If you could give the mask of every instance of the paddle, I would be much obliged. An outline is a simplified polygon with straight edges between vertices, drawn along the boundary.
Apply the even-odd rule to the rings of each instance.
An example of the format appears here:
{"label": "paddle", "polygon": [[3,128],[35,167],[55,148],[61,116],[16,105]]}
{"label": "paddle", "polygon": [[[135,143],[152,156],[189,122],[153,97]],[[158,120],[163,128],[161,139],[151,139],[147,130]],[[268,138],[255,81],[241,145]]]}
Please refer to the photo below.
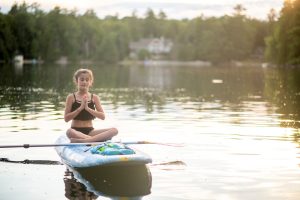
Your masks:
{"label": "paddle", "polygon": [[[113,142],[115,141],[108,141],[104,142],[100,142],[82,143],[72,143],[54,144],[31,144],[13,145],[0,145],[0,148],[22,148],[41,147],[49,147],[68,146],[91,146],[105,143],[109,142]],[[155,142],[147,141],[132,141],[130,142],[115,142],[116,143],[120,143],[128,145],[133,144],[155,144],[169,146],[177,147],[181,147],[184,146],[180,144],[168,143]]]}

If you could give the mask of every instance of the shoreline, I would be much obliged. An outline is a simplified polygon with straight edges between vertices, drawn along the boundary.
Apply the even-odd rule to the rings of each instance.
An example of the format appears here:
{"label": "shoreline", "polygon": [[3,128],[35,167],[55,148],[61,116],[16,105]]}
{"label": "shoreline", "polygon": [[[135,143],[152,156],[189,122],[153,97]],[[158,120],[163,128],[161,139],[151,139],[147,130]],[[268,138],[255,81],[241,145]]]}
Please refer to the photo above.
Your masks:
{"label": "shoreline", "polygon": [[164,60],[147,60],[143,61],[133,60],[125,60],[118,63],[126,66],[130,65],[134,65],[153,66],[184,66],[203,67],[223,66],[246,67],[264,67],[262,68],[268,67],[270,67],[274,65],[272,65],[268,63],[259,61],[232,61],[227,63],[215,64],[211,63],[213,62],[205,61],[184,61]]}
{"label": "shoreline", "polygon": [[136,60],[126,60],[119,62],[119,64],[124,65],[136,65],[153,66],[183,66],[181,65],[188,66],[199,66],[208,67],[212,66],[212,64],[211,62],[201,61],[183,61],[165,60],[146,60],[142,61]]}
{"label": "shoreline", "polygon": [[[148,66],[180,66],[201,67],[215,67],[213,66],[222,67],[230,66],[239,67],[261,67],[265,68],[268,67],[272,67],[275,65],[265,62],[252,60],[240,61],[233,61],[224,63],[216,64],[211,63],[213,62],[206,61],[202,61],[198,60],[194,61],[189,61],[167,60],[146,60],[142,61],[138,60],[125,60],[115,63],[116,64],[127,66],[133,65]],[[30,59],[25,59],[23,60],[15,60],[12,62],[16,65],[23,65],[32,64],[32,65],[48,63],[42,60]],[[101,61],[97,62],[89,60],[83,60],[81,61],[77,61],[77,63],[84,65],[88,64],[89,65],[97,63],[101,63]],[[53,63],[61,65],[66,65],[74,62],[67,60],[59,60]],[[0,60],[0,63],[5,63],[4,61]]]}

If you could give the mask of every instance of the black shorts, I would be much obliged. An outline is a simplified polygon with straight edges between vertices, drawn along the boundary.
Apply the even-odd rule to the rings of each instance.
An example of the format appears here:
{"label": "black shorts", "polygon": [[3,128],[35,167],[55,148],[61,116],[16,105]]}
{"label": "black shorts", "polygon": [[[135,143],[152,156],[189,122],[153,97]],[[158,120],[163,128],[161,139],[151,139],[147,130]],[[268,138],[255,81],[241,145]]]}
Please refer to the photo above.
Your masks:
{"label": "black shorts", "polygon": [[95,128],[91,127],[71,127],[71,128],[76,130],[77,131],[81,132],[87,135]]}

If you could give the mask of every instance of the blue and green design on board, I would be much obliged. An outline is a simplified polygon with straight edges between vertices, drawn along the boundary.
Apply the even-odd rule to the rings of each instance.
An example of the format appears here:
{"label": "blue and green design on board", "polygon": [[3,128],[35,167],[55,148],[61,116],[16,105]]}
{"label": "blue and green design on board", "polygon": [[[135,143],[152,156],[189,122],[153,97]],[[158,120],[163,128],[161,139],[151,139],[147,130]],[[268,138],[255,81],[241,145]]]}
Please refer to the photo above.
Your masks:
{"label": "blue and green design on board", "polygon": [[91,153],[95,154],[108,155],[126,155],[135,154],[135,152],[134,151],[123,144],[119,143],[108,142],[106,143],[105,143],[95,146],[90,149]]}

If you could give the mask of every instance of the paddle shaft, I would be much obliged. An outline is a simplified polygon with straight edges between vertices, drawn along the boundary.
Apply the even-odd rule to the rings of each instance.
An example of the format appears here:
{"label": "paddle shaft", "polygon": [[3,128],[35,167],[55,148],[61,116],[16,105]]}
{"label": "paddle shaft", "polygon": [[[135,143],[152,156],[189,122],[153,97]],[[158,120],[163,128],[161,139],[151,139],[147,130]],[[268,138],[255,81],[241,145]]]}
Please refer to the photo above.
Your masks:
{"label": "paddle shaft", "polygon": [[[71,143],[53,144],[31,144],[13,145],[0,145],[0,148],[23,148],[40,147],[51,147],[68,146],[91,146],[105,143],[110,142],[114,142],[112,141],[109,141],[105,142],[101,142],[83,143]],[[135,141],[133,142],[115,142],[117,143],[121,143],[129,145],[130,144],[154,144],[170,146],[179,147],[183,146],[179,144],[165,143],[156,142],[144,141]]]}
{"label": "paddle shaft", "polygon": [[100,144],[98,143],[68,143],[64,144],[31,144],[15,145],[0,145],[0,148],[22,148],[39,147],[50,147],[67,146],[77,146],[81,145],[86,146],[90,146],[96,144]]}

